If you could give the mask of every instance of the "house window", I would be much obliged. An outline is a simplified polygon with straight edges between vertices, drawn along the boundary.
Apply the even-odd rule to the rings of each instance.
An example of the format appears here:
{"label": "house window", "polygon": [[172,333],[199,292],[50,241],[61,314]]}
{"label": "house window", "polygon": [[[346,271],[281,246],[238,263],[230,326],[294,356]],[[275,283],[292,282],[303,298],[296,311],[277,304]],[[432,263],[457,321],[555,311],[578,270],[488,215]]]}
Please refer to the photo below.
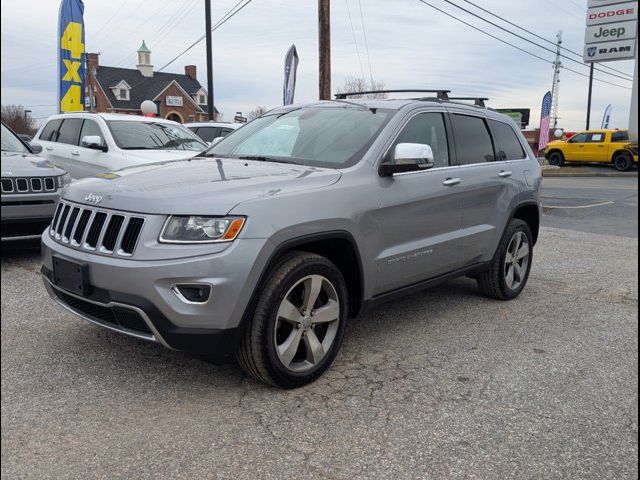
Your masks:
{"label": "house window", "polygon": [[119,98],[123,100],[126,100],[128,96],[127,93],[128,93],[126,89],[121,88],[120,90],[119,88]]}
{"label": "house window", "polygon": [[204,94],[200,94],[199,97],[199,104],[202,105],[206,105],[207,103],[207,98]]}

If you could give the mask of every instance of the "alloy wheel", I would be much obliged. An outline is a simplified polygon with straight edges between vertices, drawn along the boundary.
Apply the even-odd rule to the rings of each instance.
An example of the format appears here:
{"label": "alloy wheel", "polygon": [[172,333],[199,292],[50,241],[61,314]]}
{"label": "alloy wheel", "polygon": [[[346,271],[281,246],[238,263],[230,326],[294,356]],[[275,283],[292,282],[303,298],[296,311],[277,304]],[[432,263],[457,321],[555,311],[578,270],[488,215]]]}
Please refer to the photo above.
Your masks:
{"label": "alloy wheel", "polygon": [[530,253],[530,248],[528,239],[524,232],[518,230],[514,235],[509,243],[505,257],[504,268],[504,275],[506,286],[512,290],[517,290],[525,280],[526,275],[529,263]]}
{"label": "alloy wheel", "polygon": [[297,281],[289,290],[282,300],[277,311],[274,338],[276,353],[283,366],[291,371],[302,372],[312,369],[326,356],[335,340],[340,320],[340,304],[336,289],[328,279],[320,275],[309,275]]}

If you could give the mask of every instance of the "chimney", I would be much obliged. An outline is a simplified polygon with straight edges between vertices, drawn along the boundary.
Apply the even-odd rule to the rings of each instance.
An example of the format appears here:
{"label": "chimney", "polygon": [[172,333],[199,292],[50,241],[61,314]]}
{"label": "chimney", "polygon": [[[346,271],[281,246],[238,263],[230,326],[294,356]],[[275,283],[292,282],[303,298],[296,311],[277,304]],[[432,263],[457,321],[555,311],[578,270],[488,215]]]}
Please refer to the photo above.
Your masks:
{"label": "chimney", "polygon": [[87,72],[92,73],[99,68],[99,53],[87,53]]}
{"label": "chimney", "polygon": [[183,68],[185,68],[185,74],[194,80],[197,80],[197,70],[196,65],[187,65]]}

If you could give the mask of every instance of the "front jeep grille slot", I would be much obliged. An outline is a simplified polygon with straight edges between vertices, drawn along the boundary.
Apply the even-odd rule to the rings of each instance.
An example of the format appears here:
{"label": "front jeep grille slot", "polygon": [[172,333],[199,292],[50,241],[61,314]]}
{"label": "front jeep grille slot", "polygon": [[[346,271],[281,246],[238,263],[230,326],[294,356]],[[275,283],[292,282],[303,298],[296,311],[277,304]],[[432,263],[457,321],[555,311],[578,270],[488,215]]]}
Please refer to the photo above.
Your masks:
{"label": "front jeep grille slot", "polygon": [[94,217],[92,224],[87,235],[86,244],[89,248],[95,249],[97,245],[102,229],[107,217],[107,214],[103,212],[97,212]]}
{"label": "front jeep grille slot", "polygon": [[68,241],[70,237],[78,215],[79,211],[79,207],[75,207],[72,209],[63,234],[63,241]]}
{"label": "front jeep grille slot", "polygon": [[104,251],[111,252],[113,251],[121,228],[124,221],[124,216],[120,215],[112,215],[110,219],[109,223],[106,229],[102,242],[102,246]]}
{"label": "front jeep grille slot", "polygon": [[1,180],[1,193],[37,193],[52,192],[56,190],[56,182],[54,177],[27,177],[13,178],[3,177]]}
{"label": "front jeep grille slot", "polygon": [[62,232],[64,226],[66,222],[67,217],[69,213],[70,207],[69,205],[65,205],[62,211],[60,218],[56,227],[56,236],[59,238]]}
{"label": "front jeep grille slot", "polygon": [[80,217],[78,223],[74,232],[72,236],[72,240],[75,244],[80,245],[82,239],[86,228],[92,213],[91,210],[84,209]]}
{"label": "front jeep grille slot", "polygon": [[145,219],[143,217],[130,215],[125,212],[112,212],[97,208],[76,204],[72,204],[66,201],[60,201],[57,207],[51,224],[50,235],[55,240],[73,248],[96,251],[96,253],[108,255],[132,256],[134,252],[142,231]]}

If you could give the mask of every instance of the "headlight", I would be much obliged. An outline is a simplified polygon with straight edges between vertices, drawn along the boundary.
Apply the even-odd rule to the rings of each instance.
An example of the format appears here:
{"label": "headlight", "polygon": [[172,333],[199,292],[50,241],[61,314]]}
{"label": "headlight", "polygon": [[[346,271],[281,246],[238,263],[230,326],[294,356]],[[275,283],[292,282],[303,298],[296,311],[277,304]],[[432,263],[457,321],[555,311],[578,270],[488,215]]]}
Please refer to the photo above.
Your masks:
{"label": "headlight", "polygon": [[183,216],[170,216],[165,223],[159,238],[160,243],[207,243],[226,242],[233,241],[237,236],[245,223],[245,219],[241,217],[227,217]]}
{"label": "headlight", "polygon": [[64,174],[57,177],[58,186],[59,188],[71,183],[72,181],[72,177],[67,173]]}

